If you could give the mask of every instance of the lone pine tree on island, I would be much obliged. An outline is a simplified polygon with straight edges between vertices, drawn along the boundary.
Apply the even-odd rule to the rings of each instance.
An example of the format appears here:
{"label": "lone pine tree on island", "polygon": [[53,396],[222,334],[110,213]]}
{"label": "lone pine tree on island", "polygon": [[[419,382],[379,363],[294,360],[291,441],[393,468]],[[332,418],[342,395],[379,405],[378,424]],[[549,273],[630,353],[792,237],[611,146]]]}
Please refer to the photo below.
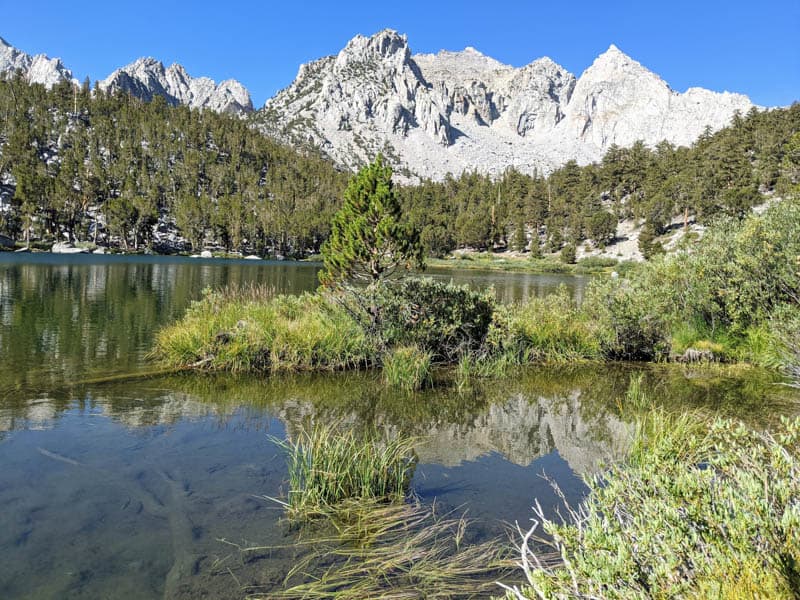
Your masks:
{"label": "lone pine tree on island", "polygon": [[424,268],[423,253],[418,231],[408,223],[403,222],[400,203],[392,184],[392,168],[384,162],[382,155],[378,155],[373,163],[364,167],[350,181],[344,193],[343,205],[333,218],[330,236],[322,248],[324,270],[320,272],[320,282],[327,287],[338,283],[359,281],[373,283],[390,278],[400,269]]}

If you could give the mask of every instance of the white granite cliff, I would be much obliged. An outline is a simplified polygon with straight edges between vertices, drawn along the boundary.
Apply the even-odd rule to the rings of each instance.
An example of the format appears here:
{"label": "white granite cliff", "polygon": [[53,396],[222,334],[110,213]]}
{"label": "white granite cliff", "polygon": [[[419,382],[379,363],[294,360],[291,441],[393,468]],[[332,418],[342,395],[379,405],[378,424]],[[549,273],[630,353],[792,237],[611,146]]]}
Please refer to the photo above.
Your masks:
{"label": "white granite cliff", "polygon": [[728,124],[735,111],[747,112],[753,105],[746,96],[692,88],[683,94],[672,90],[662,79],[612,45],[578,78],[548,58],[540,58],[521,68],[507,66],[469,47],[462,51],[412,55],[406,36],[387,29],[370,37],[356,36],[338,54],[302,66],[294,82],[267,102],[259,118],[263,131],[292,144],[317,146],[343,167],[354,169],[381,152],[406,173],[435,179],[469,170],[498,174],[511,165],[530,173],[536,169],[547,172],[573,158],[582,164],[600,159],[612,144],[627,146],[639,139],[652,146],[665,139],[678,145],[689,145],[709,126],[713,131]]}

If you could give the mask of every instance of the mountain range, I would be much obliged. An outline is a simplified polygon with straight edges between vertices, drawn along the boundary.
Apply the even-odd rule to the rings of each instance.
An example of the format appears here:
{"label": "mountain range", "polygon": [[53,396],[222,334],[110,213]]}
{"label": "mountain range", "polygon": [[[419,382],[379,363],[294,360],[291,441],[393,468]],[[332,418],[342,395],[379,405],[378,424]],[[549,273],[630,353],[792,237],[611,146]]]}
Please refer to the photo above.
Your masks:
{"label": "mountain range", "polygon": [[[238,81],[230,79],[217,84],[208,77],[191,77],[182,65],[174,64],[166,68],[161,62],[151,58],[141,58],[132,63],[116,70],[98,84],[102,90],[113,92],[121,90],[147,101],[158,95],[163,96],[172,105],[184,104],[192,108],[202,108],[236,114],[243,114],[254,111],[248,90]],[[75,81],[70,70],[65,67],[60,59],[52,59],[43,54],[32,56],[15,48],[0,37],[0,73],[10,73],[21,71],[29,83],[39,83],[49,87],[66,80]]]}
{"label": "mountain range", "polygon": [[[546,173],[572,159],[583,165],[600,159],[611,145],[630,146],[639,139],[651,147],[664,140],[677,145],[689,145],[707,129],[716,130],[728,125],[735,112],[745,113],[755,106],[745,95],[692,88],[683,93],[672,90],[666,82],[613,45],[577,77],[546,56],[516,69],[470,48],[458,52],[442,51],[436,54],[412,54],[406,36],[387,29],[369,37],[357,35],[337,54],[302,65],[294,81],[268,101],[253,117],[255,125],[268,135],[295,146],[318,148],[343,168],[357,169],[381,151],[405,179],[441,179],[448,173],[458,174],[469,169],[497,175],[511,165],[529,174],[535,171]],[[143,58],[117,70],[99,83],[100,89],[125,91],[146,100],[161,94],[171,103],[242,115],[254,112],[248,91],[238,82],[230,79],[217,84],[206,77],[192,78],[179,63],[167,67],[153,58]],[[22,70],[29,81],[49,86],[73,76],[60,60],[25,54],[0,39],[0,72]]]}

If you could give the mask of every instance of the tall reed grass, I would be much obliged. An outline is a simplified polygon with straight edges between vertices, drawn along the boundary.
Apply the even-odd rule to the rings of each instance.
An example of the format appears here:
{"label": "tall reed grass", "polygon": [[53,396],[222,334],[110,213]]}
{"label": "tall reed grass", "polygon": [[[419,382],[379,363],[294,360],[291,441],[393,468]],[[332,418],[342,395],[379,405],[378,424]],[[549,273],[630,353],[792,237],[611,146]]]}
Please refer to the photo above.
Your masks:
{"label": "tall reed grass", "polygon": [[202,298],[192,304],[182,320],[158,332],[153,355],[172,366],[234,371],[272,371],[336,370],[359,368],[374,361],[374,349],[357,323],[338,305],[323,295],[307,293],[299,296],[273,295],[269,289],[252,287],[241,290],[205,291]]}
{"label": "tall reed grass", "polygon": [[285,507],[290,521],[302,522],[329,515],[330,508],[346,500],[390,502],[400,503],[406,498],[416,464],[412,438],[398,437],[386,441],[377,439],[377,435],[360,433],[334,425],[320,425],[300,432],[293,440],[272,439],[285,451],[288,460],[289,486]]}
{"label": "tall reed grass", "polygon": [[389,351],[383,359],[383,370],[384,380],[391,386],[408,391],[416,391],[432,384],[432,353],[423,351],[416,346],[402,346]]}
{"label": "tall reed grass", "polygon": [[602,337],[608,333],[582,309],[563,285],[556,293],[541,298],[533,297],[522,303],[506,307],[498,307],[489,339],[493,354],[515,353],[521,362],[570,362],[602,359]]}

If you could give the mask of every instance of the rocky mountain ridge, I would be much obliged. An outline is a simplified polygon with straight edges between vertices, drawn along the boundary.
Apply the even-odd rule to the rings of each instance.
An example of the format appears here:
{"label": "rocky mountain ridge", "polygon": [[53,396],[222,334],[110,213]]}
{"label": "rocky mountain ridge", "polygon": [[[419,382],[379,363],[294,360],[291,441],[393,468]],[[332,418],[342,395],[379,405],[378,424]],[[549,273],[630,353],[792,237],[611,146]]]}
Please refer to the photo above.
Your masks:
{"label": "rocky mountain ridge", "polygon": [[[98,84],[101,89],[112,92],[121,90],[147,101],[158,95],[163,96],[172,105],[182,104],[194,108],[199,108],[235,114],[252,113],[253,107],[248,90],[236,80],[228,79],[217,84],[208,77],[191,77],[183,66],[177,63],[165,68],[160,61],[149,57],[139,59],[128,65],[116,70]],[[32,56],[12,46],[0,37],[0,74],[21,71],[30,83],[40,83],[49,88],[63,81],[72,81],[77,85],[70,70],[57,58],[52,59],[43,54]]]}
{"label": "rocky mountain ridge", "polygon": [[42,84],[49,88],[58,83],[65,80],[74,80],[71,71],[65,67],[61,60],[57,58],[49,58],[46,54],[30,55],[12,46],[2,38],[0,38],[0,73],[14,73],[21,70],[28,82]]}
{"label": "rocky mountain ridge", "polygon": [[[448,173],[458,174],[471,170],[498,175],[511,165],[526,173],[547,173],[573,159],[583,165],[600,159],[611,145],[629,146],[639,139],[652,146],[663,140],[679,145],[689,145],[708,128],[715,131],[727,125],[736,111],[746,112],[754,106],[746,96],[691,88],[682,94],[673,90],[662,79],[612,45],[578,78],[546,56],[516,69],[470,48],[458,52],[442,51],[436,54],[412,54],[407,37],[388,29],[369,37],[357,35],[337,54],[301,66],[295,81],[268,101],[255,120],[264,133],[295,146],[318,148],[340,166],[354,171],[381,151],[404,179],[441,179]],[[160,94],[170,103],[242,115],[254,110],[248,91],[235,79],[217,83],[206,77],[192,78],[179,63],[167,67],[154,58],[142,58],[117,70],[99,83],[102,90],[122,90],[148,101]],[[60,60],[28,55],[0,39],[0,73],[21,70],[29,81],[50,86],[73,77]]]}
{"label": "rocky mountain ridge", "polygon": [[746,96],[692,88],[683,93],[675,92],[662,79],[612,45],[578,79],[546,56],[520,68],[508,66],[469,47],[462,51],[412,55],[406,36],[389,29],[369,37],[355,36],[339,54],[302,65],[294,82],[267,102],[259,117],[263,131],[292,144],[316,146],[345,168],[355,169],[381,152],[407,175],[439,179],[468,170],[497,174],[512,165],[527,173],[548,172],[572,159],[584,164],[600,159],[611,145],[629,146],[639,139],[652,146],[665,139],[677,145],[690,145],[706,128],[719,129],[727,125],[736,111],[746,112],[754,106]]}
{"label": "rocky mountain ridge", "polygon": [[141,58],[130,64],[115,71],[104,80],[99,83],[99,87],[105,91],[115,92],[121,90],[148,101],[157,95],[163,96],[172,105],[182,104],[194,108],[210,109],[219,112],[238,114],[252,112],[253,106],[249,93],[243,85],[235,80],[229,79],[216,84],[212,79],[205,77],[192,78],[182,65],[175,63],[165,68],[162,62],[150,57]]}

